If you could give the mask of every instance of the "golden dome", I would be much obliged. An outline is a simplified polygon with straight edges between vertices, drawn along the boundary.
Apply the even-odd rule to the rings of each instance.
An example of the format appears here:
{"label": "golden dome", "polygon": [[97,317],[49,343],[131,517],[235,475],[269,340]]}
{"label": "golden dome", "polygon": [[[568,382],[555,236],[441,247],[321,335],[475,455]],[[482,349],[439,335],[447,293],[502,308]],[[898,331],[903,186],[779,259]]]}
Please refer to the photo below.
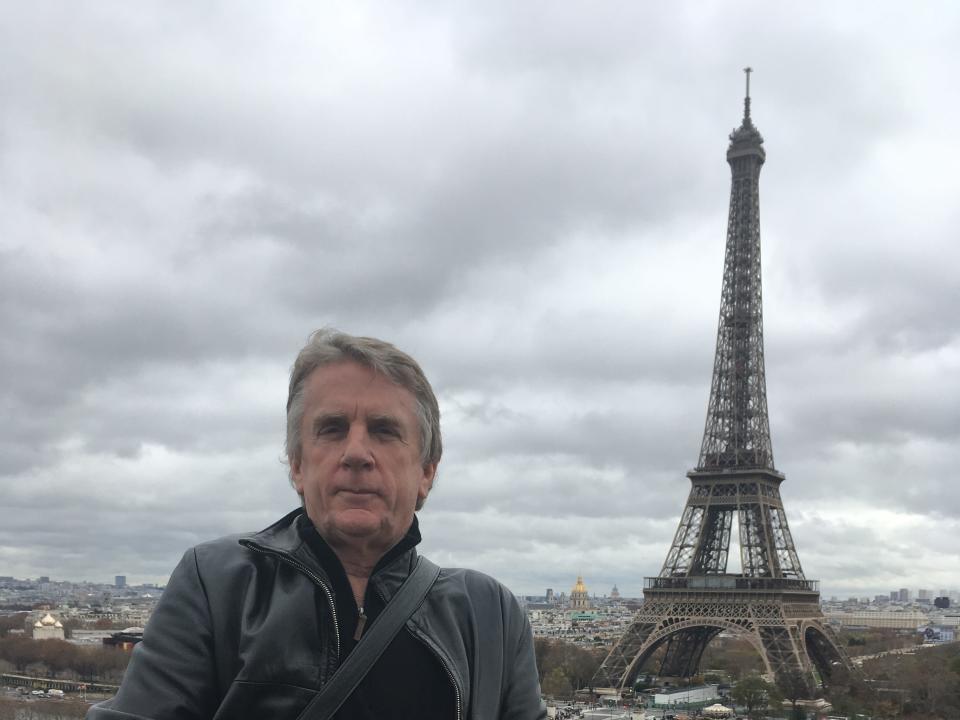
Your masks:
{"label": "golden dome", "polygon": [[576,583],[571,592],[571,594],[575,593],[582,594],[586,594],[587,590],[583,581],[582,575],[578,575]]}
{"label": "golden dome", "polygon": [[57,622],[51,614],[47,613],[40,621],[42,626],[54,626]]}

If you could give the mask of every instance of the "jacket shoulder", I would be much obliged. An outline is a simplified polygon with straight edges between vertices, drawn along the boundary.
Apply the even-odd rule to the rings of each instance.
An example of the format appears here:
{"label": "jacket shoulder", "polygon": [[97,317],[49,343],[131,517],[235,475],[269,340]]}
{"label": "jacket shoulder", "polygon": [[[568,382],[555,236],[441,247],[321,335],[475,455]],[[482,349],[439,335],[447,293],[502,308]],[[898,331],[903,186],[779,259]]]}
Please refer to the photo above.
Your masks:
{"label": "jacket shoulder", "polygon": [[460,568],[443,568],[431,593],[431,598],[440,599],[451,607],[458,607],[462,610],[468,610],[467,615],[480,620],[482,624],[494,623],[507,629],[525,625],[526,617],[516,596],[504,585],[493,577],[475,570]]}
{"label": "jacket shoulder", "polygon": [[449,583],[451,588],[457,588],[472,597],[483,598],[501,597],[505,600],[511,600],[516,603],[518,602],[512,592],[499,581],[487,574],[474,570],[462,568],[442,568],[437,582]]}
{"label": "jacket shoulder", "polygon": [[197,574],[203,584],[213,589],[221,589],[248,581],[256,572],[258,568],[274,564],[277,559],[256,551],[241,542],[252,537],[253,533],[229,535],[200,543],[187,550],[181,562],[195,564]]}
{"label": "jacket shoulder", "polygon": [[186,551],[187,555],[193,554],[199,566],[205,569],[215,569],[218,565],[229,564],[239,561],[249,561],[253,551],[241,544],[241,540],[252,537],[253,533],[242,533],[229,535],[199,543]]}

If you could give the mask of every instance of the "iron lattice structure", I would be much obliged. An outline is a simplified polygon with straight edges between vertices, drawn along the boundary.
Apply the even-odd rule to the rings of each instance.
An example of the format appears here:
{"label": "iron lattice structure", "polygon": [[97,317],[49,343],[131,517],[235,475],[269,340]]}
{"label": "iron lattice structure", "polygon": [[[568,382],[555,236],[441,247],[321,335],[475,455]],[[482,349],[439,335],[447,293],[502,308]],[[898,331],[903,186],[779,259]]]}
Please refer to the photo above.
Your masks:
{"label": "iron lattice structure", "polygon": [[[692,486],[676,533],[659,576],[645,579],[644,604],[629,628],[608,655],[594,679],[594,686],[629,689],[644,665],[660,647],[658,675],[662,678],[688,678],[696,674],[706,645],[722,631],[747,640],[762,657],[768,674],[781,682],[798,673],[811,685],[827,683],[837,664],[850,668],[848,660],[824,621],[819,605],[818,582],[804,578],[778,489],[785,478],[774,466],[767,408],[763,337],[759,213],[759,175],[766,158],[762,137],[750,118],[749,67],[743,121],[731,134],[727,156],[732,179],[716,351],[706,423],[698,466],[688,473]],[[741,573],[727,573],[731,534],[737,520]]]}

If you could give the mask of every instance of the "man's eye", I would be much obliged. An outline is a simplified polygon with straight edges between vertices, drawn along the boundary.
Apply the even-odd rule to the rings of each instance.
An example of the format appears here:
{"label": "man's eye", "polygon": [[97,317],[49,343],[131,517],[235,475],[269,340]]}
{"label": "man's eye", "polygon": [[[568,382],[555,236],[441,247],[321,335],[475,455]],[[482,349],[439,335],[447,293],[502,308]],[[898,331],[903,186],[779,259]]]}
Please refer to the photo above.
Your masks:
{"label": "man's eye", "polygon": [[376,425],[371,428],[372,433],[380,436],[397,438],[401,436],[398,428],[391,424],[383,424],[381,425]]}
{"label": "man's eye", "polygon": [[319,425],[316,429],[316,436],[325,436],[334,435],[343,431],[340,425],[334,423],[330,424]]}

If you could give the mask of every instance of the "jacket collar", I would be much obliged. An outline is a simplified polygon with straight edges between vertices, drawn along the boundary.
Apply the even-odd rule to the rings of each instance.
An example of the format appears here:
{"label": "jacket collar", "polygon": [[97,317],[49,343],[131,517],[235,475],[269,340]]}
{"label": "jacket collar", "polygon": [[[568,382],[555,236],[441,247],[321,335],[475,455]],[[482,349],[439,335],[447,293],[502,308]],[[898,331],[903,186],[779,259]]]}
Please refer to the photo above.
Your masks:
{"label": "jacket collar", "polygon": [[[302,507],[292,511],[265,529],[239,540],[241,544],[274,554],[305,568],[310,572],[317,575],[329,585],[331,579],[305,538],[305,533],[316,531]],[[409,547],[400,553],[388,552],[377,565],[370,580],[388,602],[412,570],[416,562],[417,554],[415,546],[421,540],[416,515],[407,535],[398,543]]]}

